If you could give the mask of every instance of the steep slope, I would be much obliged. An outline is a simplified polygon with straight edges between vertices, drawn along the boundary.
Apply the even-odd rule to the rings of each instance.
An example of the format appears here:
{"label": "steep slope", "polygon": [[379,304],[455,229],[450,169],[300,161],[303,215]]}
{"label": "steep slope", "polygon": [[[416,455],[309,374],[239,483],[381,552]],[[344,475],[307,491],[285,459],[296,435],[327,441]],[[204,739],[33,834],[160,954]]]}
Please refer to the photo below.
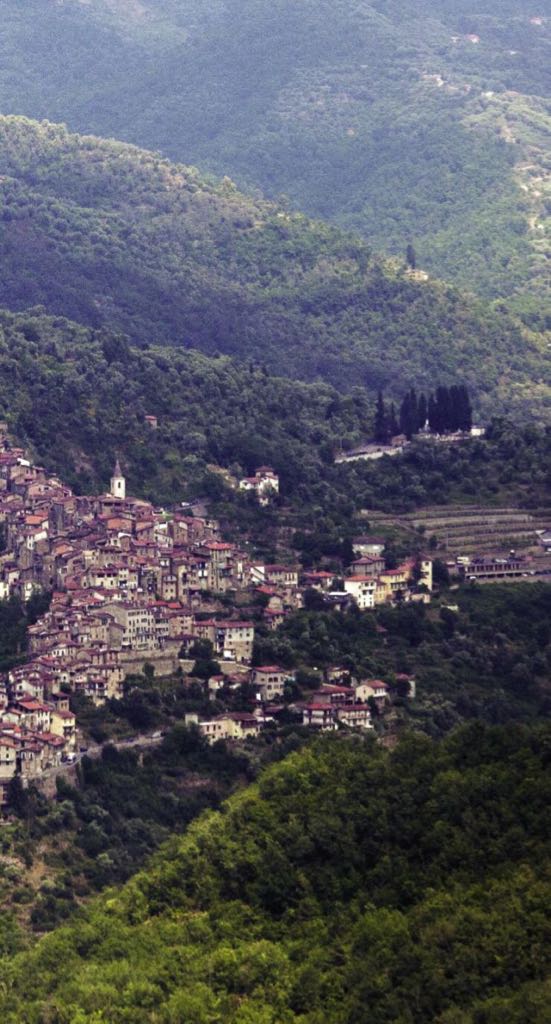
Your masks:
{"label": "steep slope", "polygon": [[[228,488],[216,467],[228,468],[235,479],[268,462],[279,472],[284,504],[292,508],[292,522],[307,531],[296,547],[319,560],[324,552],[339,555],[343,537],[365,529],[365,518],[360,523],[353,517],[360,509],[380,509],[395,513],[438,503],[460,502],[545,508],[550,503],[551,434],[548,429],[493,420],[488,439],[455,446],[415,444],[400,457],[372,462],[333,463],[333,453],[372,437],[375,409],[365,388],[356,387],[344,395],[325,383],[308,384],[268,374],[255,362],[242,363],[227,356],[209,357],[196,351],[165,346],[134,347],[113,330],[88,328],[32,309],[16,315],[0,309],[0,420],[6,420],[11,436],[30,449],[36,459],[81,492],[96,493],[107,487],[116,454],[122,461],[131,492],[167,504],[201,495],[212,498],[223,521],[231,520],[233,532],[254,528],[263,549],[272,544],[282,515],[279,509],[255,510]],[[158,417],[157,430],[148,426],[147,415]]]}
{"label": "steep slope", "polygon": [[432,387],[435,381],[468,383],[482,411],[512,402],[541,412],[547,399],[549,355],[542,345],[522,334],[514,320],[444,286],[422,281],[399,264],[385,264],[372,258],[365,244],[338,231],[267,203],[244,198],[231,183],[209,184],[198,173],[129,146],[70,134],[62,127],[3,117],[0,121],[0,303],[18,309],[42,303],[47,311],[96,327],[106,324],[126,332],[138,344],[156,343],[197,348],[208,353],[223,352],[264,363],[272,372],[309,379],[323,378],[345,389],[360,382],[373,391],[382,387],[399,397],[412,384]]}
{"label": "steep slope", "polygon": [[69,0],[55,5],[45,0],[7,0],[1,32],[0,111],[67,121],[73,129],[111,135],[156,149],[175,159],[198,163],[276,196],[283,191],[303,210],[364,234],[375,247],[399,253],[413,240],[422,267],[487,296],[506,295],[535,322],[540,322],[548,251],[545,193],[549,186],[550,13],[547,4],[410,0],[300,0],[189,0],[185,5],[169,0]]}
{"label": "steep slope", "polygon": [[[329,473],[333,447],[342,442],[352,443],[370,435],[373,411],[362,388],[345,398],[327,384],[305,384],[271,376],[253,364],[240,365],[227,357],[209,358],[199,353],[151,346],[144,350],[130,347],[120,335],[106,330],[95,331],[70,322],[31,312],[15,315],[0,310],[0,418],[6,419],[11,434],[35,453],[35,457],[79,489],[95,493],[106,487],[116,453],[122,459],[132,492],[168,503],[208,490],[214,498],[224,490],[220,476],[209,476],[209,465],[231,467],[238,476],[253,472],[256,467],[269,461],[280,474],[286,499],[296,496],[301,485],[317,482]],[[144,418],[150,414],[158,417],[158,429],[152,429]]]}
{"label": "steep slope", "polygon": [[292,756],[266,772],[255,787],[230,799],[223,812],[204,816],[120,892],[111,891],[70,924],[42,940],[35,949],[4,964],[0,1003],[4,1024],[182,1024],[386,1024],[407,1021],[411,1024],[545,1024],[551,1010],[549,971],[549,729],[487,729],[474,724],[438,744],[412,737],[389,756],[368,743],[331,738]]}

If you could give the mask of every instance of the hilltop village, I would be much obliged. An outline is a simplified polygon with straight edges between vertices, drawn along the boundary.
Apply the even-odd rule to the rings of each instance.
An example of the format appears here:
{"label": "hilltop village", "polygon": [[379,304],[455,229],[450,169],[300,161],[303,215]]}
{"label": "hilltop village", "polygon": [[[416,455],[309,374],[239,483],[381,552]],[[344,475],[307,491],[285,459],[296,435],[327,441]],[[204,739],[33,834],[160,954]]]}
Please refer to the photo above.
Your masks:
{"label": "hilltop village", "polygon": [[[254,736],[271,719],[292,676],[278,665],[253,665],[255,626],[239,609],[260,595],[263,621],[274,631],[291,612],[302,607],[307,590],[323,591],[329,604],[342,609],[354,602],[361,610],[395,600],[428,600],[432,586],[432,561],[410,560],[396,569],[385,569],[384,542],[360,536],[354,544],[355,560],[336,590],[334,574],[323,570],[302,572],[298,565],[264,564],[222,538],[219,524],[207,515],[192,514],[191,508],[162,509],[126,493],[126,480],[117,461],[108,493],[81,497],[11,444],[4,433],[0,453],[0,517],[5,548],[0,556],[0,598],[16,595],[25,602],[39,591],[52,594],[48,611],[29,627],[28,656],[0,682],[0,797],[5,804],[11,779],[20,774],[23,785],[78,757],[78,723],[71,707],[71,695],[83,695],[96,705],[123,695],[126,678],[148,666],[160,677],[191,669],[198,644],[219,662],[221,670],[204,682],[211,697],[225,685],[253,685],[256,704],[249,712],[230,712],[207,720],[190,716],[209,741]],[[379,680],[357,680],[355,686],[346,685],[338,671],[300,707],[303,725],[332,730],[342,725],[371,729],[370,697],[383,704],[387,698],[387,685]],[[259,502],[266,502],[279,485],[276,473],[263,466],[243,483],[243,489],[257,489]]]}

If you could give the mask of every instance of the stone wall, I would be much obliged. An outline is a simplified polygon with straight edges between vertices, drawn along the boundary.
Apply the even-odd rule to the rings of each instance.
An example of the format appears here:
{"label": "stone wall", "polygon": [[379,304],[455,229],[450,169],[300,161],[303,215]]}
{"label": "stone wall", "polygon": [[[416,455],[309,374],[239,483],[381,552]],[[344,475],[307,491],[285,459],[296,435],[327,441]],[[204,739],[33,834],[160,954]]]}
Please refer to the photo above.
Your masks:
{"label": "stone wall", "polygon": [[156,676],[165,676],[173,674],[177,669],[180,663],[178,657],[178,650],[175,646],[174,650],[169,649],[137,652],[133,651],[121,653],[120,659],[120,663],[125,675],[136,674],[140,674],[143,670],[144,664],[149,663],[154,667]]}

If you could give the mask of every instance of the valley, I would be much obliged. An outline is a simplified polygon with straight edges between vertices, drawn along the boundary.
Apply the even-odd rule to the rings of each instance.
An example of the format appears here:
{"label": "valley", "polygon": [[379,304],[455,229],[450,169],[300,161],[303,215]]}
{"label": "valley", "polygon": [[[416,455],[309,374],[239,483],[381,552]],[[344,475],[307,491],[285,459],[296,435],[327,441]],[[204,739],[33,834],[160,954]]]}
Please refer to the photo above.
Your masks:
{"label": "valley", "polygon": [[1,1024],[547,1024],[551,1017],[550,847],[551,633],[551,352],[549,290],[550,9],[520,0],[141,0],[5,0],[0,25],[0,1015]]}

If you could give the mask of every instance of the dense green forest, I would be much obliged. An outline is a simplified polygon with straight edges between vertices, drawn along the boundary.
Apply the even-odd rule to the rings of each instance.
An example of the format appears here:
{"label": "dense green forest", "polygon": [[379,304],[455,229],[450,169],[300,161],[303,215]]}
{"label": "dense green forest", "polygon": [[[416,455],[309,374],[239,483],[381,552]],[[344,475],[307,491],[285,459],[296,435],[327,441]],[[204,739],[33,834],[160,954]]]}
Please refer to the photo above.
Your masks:
{"label": "dense green forest", "polygon": [[[345,397],[326,384],[305,384],[271,376],[255,363],[240,364],[227,357],[210,358],[193,351],[157,347],[135,348],[114,332],[84,328],[60,318],[50,318],[32,311],[26,314],[0,313],[0,414],[6,417],[12,436],[31,448],[37,457],[81,490],[97,491],[106,488],[116,453],[121,457],[132,493],[169,503],[201,493],[214,499],[232,495],[221,476],[208,467],[226,466],[241,476],[269,460],[281,472],[283,487],[290,497],[302,481],[316,480],[325,465],[330,472],[333,448],[344,439],[351,443],[371,434],[373,413],[366,389],[359,388]],[[158,429],[153,431],[144,418],[150,414],[158,416]]]}
{"label": "dense green forest", "polygon": [[322,378],[347,389],[357,384],[402,396],[410,384],[428,389],[435,384],[466,383],[479,411],[494,410],[508,403],[533,415],[544,410],[549,394],[549,353],[542,340],[521,330],[515,320],[443,285],[419,281],[404,263],[386,264],[373,258],[365,244],[328,226],[241,195],[231,183],[208,184],[198,173],[123,144],[70,135],[63,127],[0,117],[0,302],[13,310],[41,303],[52,314],[67,316],[89,326],[122,330],[140,345],[164,344],[255,359],[277,374],[312,379]]}
{"label": "dense green forest", "polygon": [[[440,601],[429,606],[418,604],[361,613],[354,609],[346,612],[324,611],[317,594],[317,609],[295,612],[275,634],[259,630],[254,653],[258,664],[275,663],[319,675],[330,666],[341,665],[359,678],[381,678],[393,682],[398,674],[408,673],[417,679],[417,699],[411,704],[407,702],[398,717],[434,736],[440,736],[463,721],[473,718],[493,724],[551,716],[551,627],[551,585],[525,583],[467,587],[459,591],[445,592]],[[440,564],[434,574],[440,580]]]}
{"label": "dense green forest", "polygon": [[477,4],[402,0],[301,0],[188,0],[185,5],[171,0],[98,0],[53,4],[47,0],[6,0],[0,33],[0,111],[67,122],[72,129],[125,139],[186,163],[194,163],[275,197],[284,192],[298,208],[364,234],[376,248],[402,254],[408,242],[414,242],[421,267],[489,297],[506,296],[536,322],[542,322],[541,300],[545,283],[546,225],[545,182],[549,128],[549,24],[544,5],[485,0]]}
{"label": "dense green forest", "polygon": [[[127,880],[162,843],[185,827],[206,808],[217,807],[230,792],[254,778],[257,763],[272,750],[259,751],[254,760],[243,752],[229,751],[222,742],[211,748],[198,732],[179,724],[169,730],[159,746],[141,751],[106,744],[98,757],[84,756],[74,785],[60,776],[56,800],[48,799],[33,787],[24,790],[17,779],[10,788],[13,813],[10,823],[4,823],[0,839],[0,957],[26,942],[29,933],[49,931],[99,889]],[[184,693],[183,682],[175,680],[171,689],[174,701]],[[110,713],[105,708],[94,716],[108,726]],[[86,722],[84,699],[79,699],[79,721]]]}
{"label": "dense green forest", "polygon": [[3,963],[0,1003],[5,1024],[181,1024],[277,1024],[387,1024],[400,1021],[422,1024],[545,1024],[551,1009],[549,981],[550,817],[549,726],[488,728],[476,723],[438,743],[419,737],[406,738],[391,755],[364,739],[324,738],[265,771],[257,784],[230,799],[222,811],[203,815],[182,838],[175,838],[123,889],[109,891],[68,924],[41,940],[33,949]]}
{"label": "dense green forest", "polygon": [[[15,816],[0,835],[0,951],[7,955],[29,942],[29,933],[49,931],[74,912],[98,890],[126,880],[174,832],[181,833],[204,808],[217,807],[226,795],[254,779],[261,767],[312,740],[292,705],[319,686],[323,669],[336,662],[361,677],[382,677],[390,683],[393,707],[381,718],[373,706],[377,735],[401,735],[411,727],[437,739],[471,718],[488,724],[536,721],[551,714],[548,684],[551,670],[550,628],[551,586],[524,585],[466,589],[454,597],[457,612],[448,607],[449,595],[429,609],[420,606],[347,614],[308,611],[296,613],[275,635],[267,633],[258,622],[255,661],[274,659],[295,670],[297,682],[285,698],[291,702],[284,725],[265,729],[260,738],[232,751],[223,742],[210,747],[197,731],[182,724],[188,710],[208,716],[226,709],[250,710],[253,696],[249,686],[224,693],[223,703],[208,701],[200,684],[176,674],[172,679],[145,675],[129,678],[124,698],[96,709],[82,697],[73,698],[85,745],[107,741],[100,756],[85,756],[78,770],[78,786],[60,778],[56,802],[14,783],[11,796]],[[137,730],[163,729],[165,739],[142,754],[123,745]],[[416,700],[404,700],[396,674],[404,672],[417,680]],[[0,613],[4,618],[8,605],[2,603]]]}
{"label": "dense green forest", "polygon": [[[270,375],[255,362],[240,363],[226,356],[208,357],[195,351],[153,346],[135,348],[122,335],[103,329],[91,329],[32,310],[20,314],[0,313],[0,418],[7,420],[11,436],[32,450],[34,457],[81,492],[97,493],[107,487],[115,456],[121,457],[131,492],[162,504],[206,496],[234,532],[254,529],[265,542],[276,532],[282,516],[280,504],[263,510],[234,490],[217,469],[222,466],[237,478],[268,462],[280,473],[283,502],[301,533],[296,539],[308,565],[325,554],[339,553],[343,537],[365,529],[370,509],[399,512],[430,504],[478,501],[488,505],[517,503],[533,507],[548,505],[551,499],[551,430],[530,424],[523,427],[494,418],[487,438],[449,447],[424,441],[412,445],[403,455],[374,462],[334,463],[334,453],[374,436],[376,407],[367,390],[358,386],[345,396],[326,384],[305,384]],[[152,430],[145,419],[148,414],[158,416],[158,430]]]}

